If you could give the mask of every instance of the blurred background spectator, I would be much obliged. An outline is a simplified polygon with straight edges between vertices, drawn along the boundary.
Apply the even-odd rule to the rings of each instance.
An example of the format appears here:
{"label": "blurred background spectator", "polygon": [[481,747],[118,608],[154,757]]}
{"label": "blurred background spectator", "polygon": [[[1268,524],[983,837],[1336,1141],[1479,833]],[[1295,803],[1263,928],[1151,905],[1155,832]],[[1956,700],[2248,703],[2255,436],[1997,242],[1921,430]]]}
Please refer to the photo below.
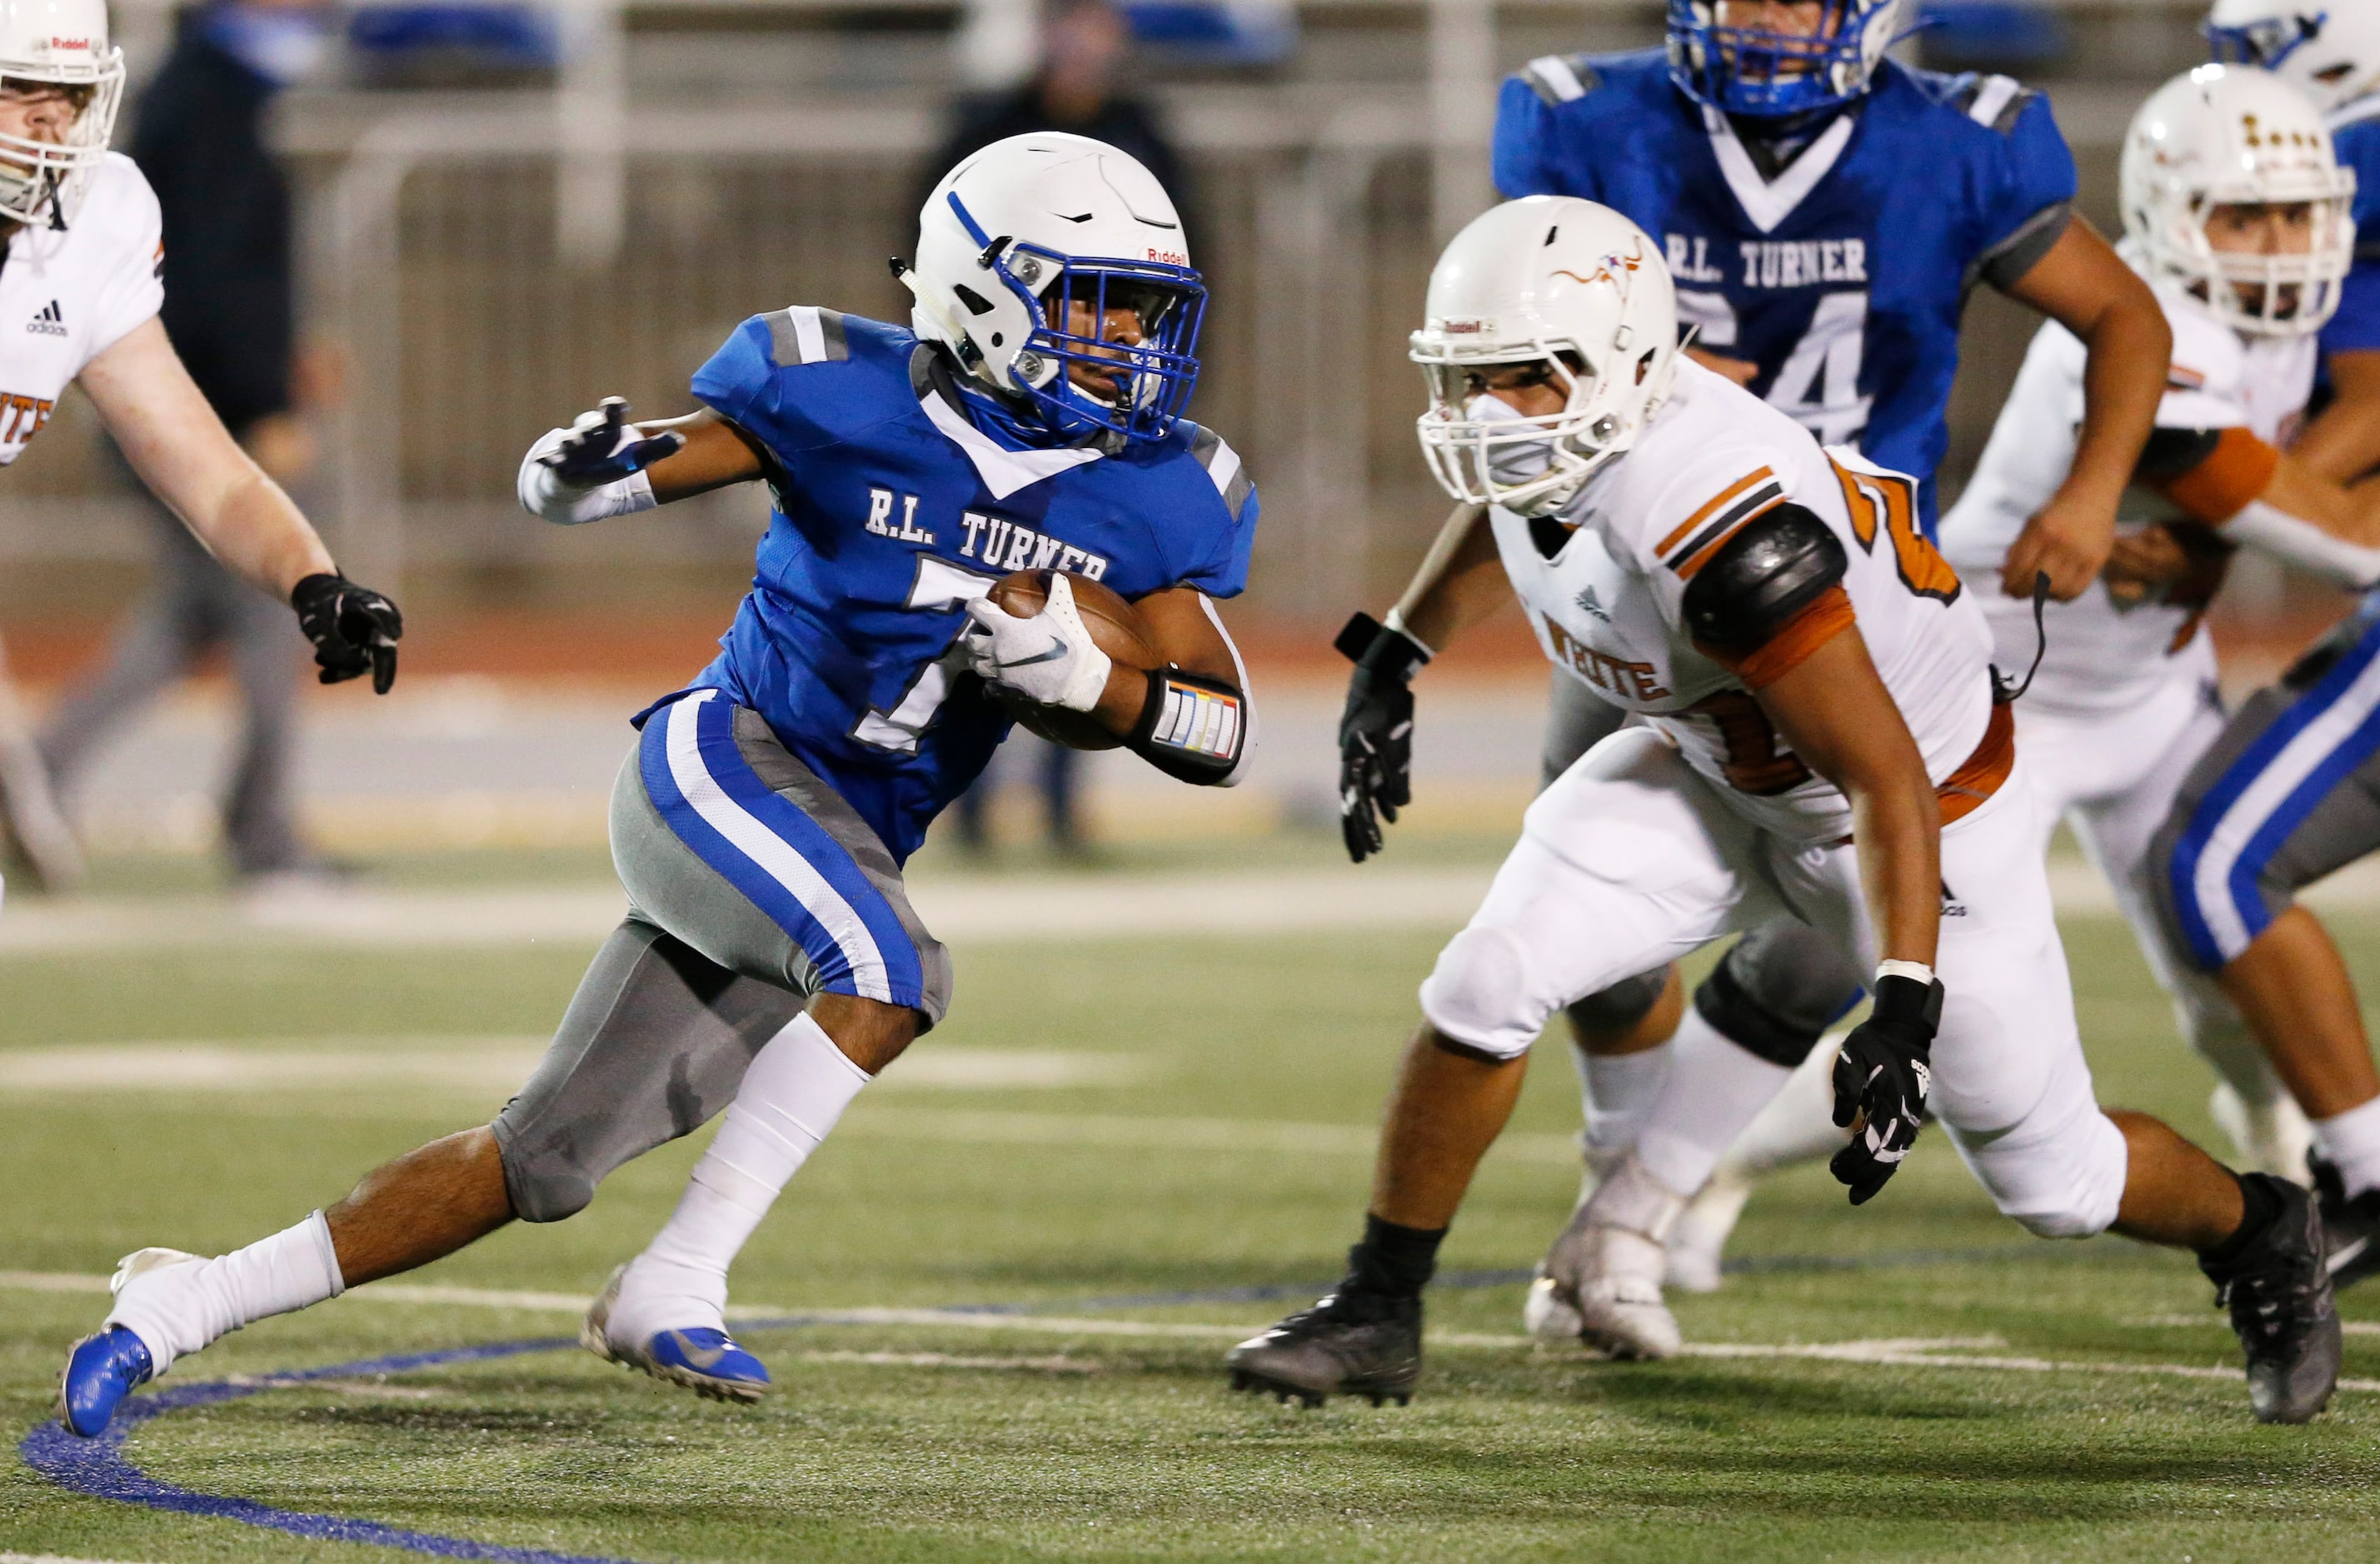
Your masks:
{"label": "blurred background spectator", "polygon": [[[176,45],[142,96],[128,150],[156,192],[163,214],[164,325],[200,392],[266,472],[286,488],[301,490],[314,465],[314,444],[298,399],[291,191],[264,138],[265,112],[278,91],[319,67],[329,46],[329,8],[316,0],[239,0],[184,14]],[[239,749],[222,799],[222,840],[237,877],[251,884],[327,873],[327,862],[308,849],[298,822],[292,787],[298,686],[307,650],[287,609],[219,565],[172,514],[141,492],[157,554],[150,588],[121,622],[103,669],[82,673],[41,736],[42,757],[64,796],[95,749],[212,650],[222,654],[240,691],[244,720]]]}
{"label": "blurred background spectator", "polygon": [[1152,103],[1124,86],[1133,43],[1132,25],[1111,0],[1048,0],[1042,18],[1038,67],[1030,79],[1012,88],[962,96],[954,105],[946,135],[920,171],[918,205],[943,173],[980,148],[1014,135],[1051,129],[1088,137],[1120,148],[1150,168],[1185,216],[1185,228],[1196,234],[1199,225],[1188,221],[1192,201],[1184,164]]}

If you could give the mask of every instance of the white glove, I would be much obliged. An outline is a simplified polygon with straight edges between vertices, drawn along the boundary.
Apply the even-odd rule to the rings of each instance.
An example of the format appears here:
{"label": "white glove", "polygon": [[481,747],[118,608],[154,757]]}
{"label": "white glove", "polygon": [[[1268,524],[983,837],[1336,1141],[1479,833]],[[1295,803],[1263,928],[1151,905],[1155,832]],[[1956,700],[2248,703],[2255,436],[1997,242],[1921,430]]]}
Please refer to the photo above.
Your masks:
{"label": "white glove", "polygon": [[1066,575],[1055,574],[1042,610],[1028,619],[1010,614],[981,596],[967,602],[966,611],[973,622],[962,638],[969,667],[983,679],[1035,703],[1085,712],[1092,711],[1105,692],[1112,661],[1096,646],[1079,615]]}
{"label": "white glove", "polygon": [[674,430],[650,437],[638,427],[625,422],[625,402],[608,397],[599,409],[581,415],[570,430],[551,430],[530,447],[524,458],[516,479],[516,496],[526,510],[558,525],[577,525],[654,508],[658,503],[646,467],[682,448],[685,439]]}

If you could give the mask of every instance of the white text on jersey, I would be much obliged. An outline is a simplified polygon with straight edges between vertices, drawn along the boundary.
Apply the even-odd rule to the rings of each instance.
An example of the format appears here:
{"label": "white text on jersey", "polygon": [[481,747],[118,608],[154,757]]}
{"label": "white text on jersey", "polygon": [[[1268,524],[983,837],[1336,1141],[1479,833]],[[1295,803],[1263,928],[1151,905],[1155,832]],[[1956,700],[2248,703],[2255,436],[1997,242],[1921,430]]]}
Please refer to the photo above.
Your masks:
{"label": "white text on jersey", "polygon": [[1017,522],[967,511],[961,521],[965,537],[960,550],[960,557],[979,559],[985,565],[1007,571],[1053,568],[1099,581],[1111,563],[1107,558],[1052,538]]}
{"label": "white text on jersey", "polygon": [[892,491],[880,488],[870,488],[869,515],[865,525],[868,532],[904,541],[931,545],[935,540],[933,533],[916,527],[916,513],[919,501],[917,495],[905,494],[899,496],[904,503],[902,520],[896,528],[890,520],[894,500]]}

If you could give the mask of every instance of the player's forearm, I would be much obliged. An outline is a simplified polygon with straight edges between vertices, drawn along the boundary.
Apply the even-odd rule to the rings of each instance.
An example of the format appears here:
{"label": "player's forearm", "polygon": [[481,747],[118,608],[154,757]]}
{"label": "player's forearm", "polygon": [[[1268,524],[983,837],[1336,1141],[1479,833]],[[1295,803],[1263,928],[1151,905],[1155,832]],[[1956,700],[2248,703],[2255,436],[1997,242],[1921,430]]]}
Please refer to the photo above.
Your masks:
{"label": "player's forearm", "polygon": [[2348,481],[2380,466],[2380,399],[2362,403],[2336,402],[2309,425],[2289,452],[2313,470],[2338,481]]}
{"label": "player's forearm", "polygon": [[1432,652],[1442,650],[1462,632],[1491,616],[1511,597],[1485,507],[1464,503],[1451,514],[1399,602],[1396,611],[1404,630]]}
{"label": "player's forearm", "polygon": [[1937,940],[1940,900],[1939,806],[1916,742],[1874,665],[1860,634],[1854,627],[1835,635],[1780,677],[1756,690],[1757,700],[1795,756],[1844,794],[1852,808],[1855,851],[1881,958],[1932,964]]}
{"label": "player's forearm", "polygon": [[183,515],[188,527],[217,559],[240,576],[285,602],[298,582],[312,575],[335,574],[335,564],[318,534],[285,491],[263,472],[251,467],[250,472],[217,495],[211,507]]}
{"label": "player's forearm", "polygon": [[307,576],[334,571],[330,555],[301,511],[237,443],[189,377],[159,323],[152,318],[110,346],[86,366],[79,381],[128,462],[154,494],[185,523],[215,557],[241,576],[285,601],[293,587]]}
{"label": "player's forearm", "polygon": [[2349,482],[2380,467],[2380,350],[2333,354],[2326,365],[2336,396],[2328,407],[2310,423],[2289,448],[2289,455],[2313,472],[2338,482]]}
{"label": "player's forearm", "polygon": [[2115,515],[2153,428],[2164,390],[2172,351],[2170,330],[2149,291],[2141,286],[2137,297],[2112,301],[2082,334],[2089,352],[2084,379],[2085,406],[2074,460],[2059,496],[2105,511],[2111,531]]}
{"label": "player's forearm", "polygon": [[1856,856],[1881,959],[1934,964],[1938,940],[1941,889],[1938,801],[1921,767],[1912,778],[1905,773],[1863,783],[1848,781],[1840,783],[1852,802]]}

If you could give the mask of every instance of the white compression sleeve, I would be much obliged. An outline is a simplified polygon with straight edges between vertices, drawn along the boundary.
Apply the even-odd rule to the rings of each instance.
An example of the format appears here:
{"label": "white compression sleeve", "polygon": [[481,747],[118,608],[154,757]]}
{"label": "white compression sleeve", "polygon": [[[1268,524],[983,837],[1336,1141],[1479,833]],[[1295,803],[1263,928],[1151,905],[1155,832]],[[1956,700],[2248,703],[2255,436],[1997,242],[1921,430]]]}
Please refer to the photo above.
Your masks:
{"label": "white compression sleeve", "polygon": [[1592,1152],[1619,1152],[1633,1146],[1669,1077],[1673,1045],[1666,1042],[1653,1049],[1622,1055],[1576,1054],[1582,1079],[1585,1146]]}
{"label": "white compression sleeve", "polygon": [[2230,541],[2254,549],[2320,577],[2351,587],[2363,588],[2380,581],[2380,549],[2363,547],[2335,537],[2260,500],[2253,501],[2219,528],[2221,535]]}
{"label": "white compression sleeve", "polygon": [[163,1375],[176,1357],[196,1352],[249,1323],[310,1305],[340,1294],[345,1288],[326,1220],[319,1209],[293,1227],[217,1258],[165,1266],[132,1278],[122,1286],[105,1324],[129,1328],[150,1350],[155,1373]]}
{"label": "white compression sleeve", "polygon": [[1794,1070],[1782,1091],[1767,1105],[1728,1148],[1713,1176],[1742,1183],[1812,1161],[1828,1159],[1848,1141],[1851,1132],[1833,1125],[1832,1070],[1844,1033],[1831,1033],[1821,1038],[1803,1063]]}
{"label": "white compression sleeve", "polygon": [[1725,1037],[1690,1005],[1673,1041],[1670,1078],[1637,1137],[1636,1154],[1646,1169],[1670,1189],[1687,1196],[1701,1189],[1724,1152],[1786,1084],[1791,1072],[1755,1055]]}
{"label": "white compression sleeve", "polygon": [[[635,514],[658,506],[650,475],[643,471],[589,491],[565,482],[540,458],[553,454],[572,431],[554,428],[540,438],[525,455],[516,478],[516,496],[525,510],[556,525],[580,525],[617,515]],[[622,428],[621,448],[645,437],[634,425]]]}
{"label": "white compression sleeve", "polygon": [[871,1077],[845,1056],[810,1016],[802,1013],[756,1055],[713,1142],[695,1166],[676,1210],[646,1251],[630,1265],[610,1322],[613,1340],[641,1342],[661,1330],[723,1327],[727,1268],[785,1185]]}

